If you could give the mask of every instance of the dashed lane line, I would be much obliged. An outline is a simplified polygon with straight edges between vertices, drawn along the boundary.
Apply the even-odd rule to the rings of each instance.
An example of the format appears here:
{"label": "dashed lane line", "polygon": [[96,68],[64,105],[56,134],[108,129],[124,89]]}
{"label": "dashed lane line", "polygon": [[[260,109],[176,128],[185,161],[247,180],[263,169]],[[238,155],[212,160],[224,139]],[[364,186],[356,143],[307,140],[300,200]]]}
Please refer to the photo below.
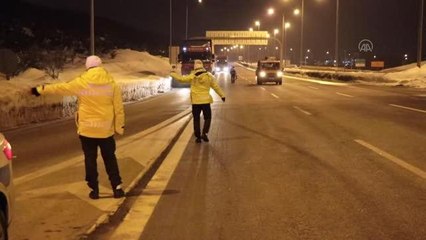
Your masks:
{"label": "dashed lane line", "polygon": [[426,111],[424,110],[414,108],[408,107],[403,106],[395,104],[388,104],[391,106],[404,109],[418,112],[425,113],[426,113]]}
{"label": "dashed lane line", "polygon": [[[14,179],[14,185],[19,185],[31,181],[35,179],[70,167],[77,164],[81,163],[83,160],[81,156],[78,156],[57,164],[49,166],[22,176],[18,177]],[[132,136],[121,140],[116,142],[118,146],[122,146],[132,142],[145,136],[155,132],[167,126],[189,114],[191,110],[189,108],[184,111],[156,125],[150,128]]]}
{"label": "dashed lane line", "polygon": [[424,179],[426,179],[426,172],[417,167],[414,166],[380,149],[364,141],[359,139],[355,139],[354,141],[378,154],[390,161],[407,170]]}
{"label": "dashed lane line", "polygon": [[344,83],[340,83],[325,81],[309,79],[298,77],[291,76],[287,75],[285,75],[285,78],[295,79],[298,80],[310,82],[326,85],[341,86],[347,86],[350,84]]}
{"label": "dashed lane line", "polygon": [[315,90],[319,90],[320,89],[315,87],[309,86],[307,87]]}
{"label": "dashed lane line", "polygon": [[336,92],[336,94],[347,97],[351,98],[355,97],[351,95],[338,92]]}
{"label": "dashed lane line", "polygon": [[260,88],[265,91],[267,90],[263,87]]}
{"label": "dashed lane line", "polygon": [[279,96],[278,96],[273,93],[271,93],[272,96],[278,99],[279,99]]}
{"label": "dashed lane line", "polygon": [[303,113],[307,115],[313,115],[311,113],[305,110],[304,110],[297,106],[293,106],[294,108]]}

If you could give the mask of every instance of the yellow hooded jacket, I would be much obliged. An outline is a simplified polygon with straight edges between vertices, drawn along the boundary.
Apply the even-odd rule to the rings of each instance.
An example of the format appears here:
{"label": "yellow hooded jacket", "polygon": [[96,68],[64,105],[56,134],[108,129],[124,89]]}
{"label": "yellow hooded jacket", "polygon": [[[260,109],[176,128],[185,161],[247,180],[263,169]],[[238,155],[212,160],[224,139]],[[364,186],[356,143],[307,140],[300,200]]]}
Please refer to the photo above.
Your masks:
{"label": "yellow hooded jacket", "polygon": [[114,131],[121,135],[124,133],[124,110],[122,100],[121,90],[112,77],[103,67],[95,67],[89,69],[81,75],[70,82],[39,86],[37,90],[41,95],[52,94],[67,96],[78,96],[78,112],[76,116],[77,132],[80,135],[93,138],[106,138],[114,135]]}
{"label": "yellow hooded jacket", "polygon": [[181,82],[190,83],[191,101],[192,104],[209,104],[213,102],[213,98],[210,94],[210,88],[212,88],[221,98],[226,97],[224,93],[217,83],[213,75],[202,68],[193,70],[189,75],[182,76],[176,73],[170,73],[171,77]]}

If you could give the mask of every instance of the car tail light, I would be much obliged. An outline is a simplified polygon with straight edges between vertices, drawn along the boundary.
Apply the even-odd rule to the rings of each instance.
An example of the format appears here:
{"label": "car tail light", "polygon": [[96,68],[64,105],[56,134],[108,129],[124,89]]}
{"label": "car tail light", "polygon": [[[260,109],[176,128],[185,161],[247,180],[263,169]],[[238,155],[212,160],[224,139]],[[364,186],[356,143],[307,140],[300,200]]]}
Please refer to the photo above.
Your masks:
{"label": "car tail light", "polygon": [[3,152],[8,160],[12,160],[13,156],[12,148],[10,144],[10,143],[5,140],[3,142]]}

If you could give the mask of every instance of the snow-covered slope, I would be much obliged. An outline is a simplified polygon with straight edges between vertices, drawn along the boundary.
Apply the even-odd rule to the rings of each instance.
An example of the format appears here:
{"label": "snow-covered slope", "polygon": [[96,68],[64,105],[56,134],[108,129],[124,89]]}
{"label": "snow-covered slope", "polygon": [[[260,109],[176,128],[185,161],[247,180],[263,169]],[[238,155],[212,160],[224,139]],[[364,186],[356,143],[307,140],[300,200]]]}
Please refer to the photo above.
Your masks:
{"label": "snow-covered slope", "polygon": [[[70,81],[85,71],[84,63],[85,59],[81,58],[74,61],[74,64],[66,66],[65,70],[59,74],[59,80],[53,80],[41,70],[35,69],[30,69],[8,81],[0,75],[0,131],[6,128],[10,128],[35,122],[39,122],[72,116],[75,111],[75,97],[69,97],[49,96],[35,97],[30,94],[30,88],[42,84],[54,83],[64,81]],[[104,63],[104,67],[113,75],[117,83],[121,85],[123,92],[123,100],[127,102],[142,99],[163,92],[170,90],[171,84],[168,75],[170,71],[170,66],[167,58],[153,56],[148,53],[129,50],[118,50],[115,58],[102,57]]]}

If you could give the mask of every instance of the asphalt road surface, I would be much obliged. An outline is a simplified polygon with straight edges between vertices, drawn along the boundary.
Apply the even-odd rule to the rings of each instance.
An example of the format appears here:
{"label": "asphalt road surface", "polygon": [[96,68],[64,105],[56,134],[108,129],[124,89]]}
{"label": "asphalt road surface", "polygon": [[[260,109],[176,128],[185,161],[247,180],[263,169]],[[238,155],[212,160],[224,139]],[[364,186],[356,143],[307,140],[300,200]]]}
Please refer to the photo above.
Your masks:
{"label": "asphalt road surface", "polygon": [[[226,93],[226,103],[221,103],[217,95],[213,106],[213,117],[209,143],[196,144],[190,135],[183,133],[189,141],[181,141],[175,151],[182,151],[181,155],[177,154],[175,166],[159,171],[161,175],[152,179],[158,182],[167,178],[162,189],[156,184],[147,186],[148,191],[135,198],[126,211],[139,204],[145,206],[142,216],[136,218],[136,223],[131,223],[132,216],[123,215],[124,219],[104,226],[89,238],[96,239],[113,239],[118,229],[128,229],[127,233],[134,232],[133,239],[153,240],[164,239],[188,240],[253,239],[386,239],[404,240],[426,239],[426,91],[408,88],[369,86],[354,84],[328,84],[290,77],[285,78],[283,85],[255,85],[254,72],[238,67],[239,79],[231,85],[229,77],[220,76],[219,81]],[[154,203],[148,199],[154,195],[158,198]]]}

